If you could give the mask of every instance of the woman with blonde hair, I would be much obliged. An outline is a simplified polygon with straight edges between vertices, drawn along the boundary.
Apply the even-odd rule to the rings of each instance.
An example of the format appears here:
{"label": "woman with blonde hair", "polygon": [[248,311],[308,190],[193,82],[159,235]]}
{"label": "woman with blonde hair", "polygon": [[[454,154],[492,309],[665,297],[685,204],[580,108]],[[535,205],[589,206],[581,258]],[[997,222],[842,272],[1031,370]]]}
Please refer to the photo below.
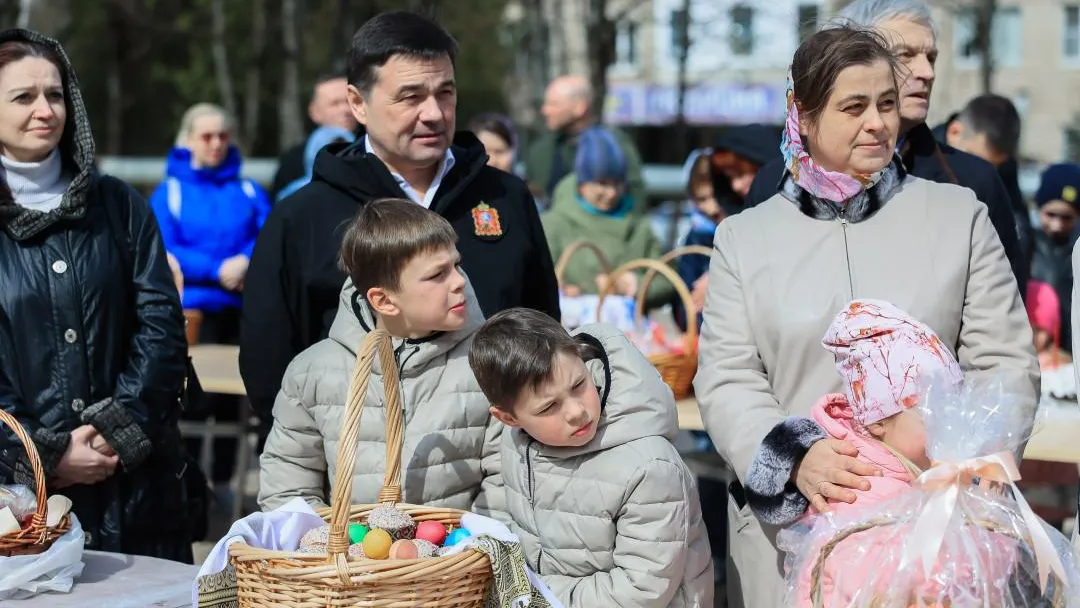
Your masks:
{"label": "woman with blonde hair", "polygon": [[[184,283],[183,308],[202,313],[197,335],[200,342],[223,344],[238,344],[240,315],[245,274],[257,236],[269,213],[270,203],[266,192],[252,181],[241,176],[241,153],[233,141],[234,121],[223,108],[210,103],[198,103],[183,114],[175,143],[166,160],[166,178],[152,194],[150,202],[159,223],[166,250],[178,260]],[[236,444],[231,440],[220,439],[215,442],[213,480],[220,485],[231,479]],[[226,398],[213,398],[209,404],[220,420],[235,416],[236,404]]]}

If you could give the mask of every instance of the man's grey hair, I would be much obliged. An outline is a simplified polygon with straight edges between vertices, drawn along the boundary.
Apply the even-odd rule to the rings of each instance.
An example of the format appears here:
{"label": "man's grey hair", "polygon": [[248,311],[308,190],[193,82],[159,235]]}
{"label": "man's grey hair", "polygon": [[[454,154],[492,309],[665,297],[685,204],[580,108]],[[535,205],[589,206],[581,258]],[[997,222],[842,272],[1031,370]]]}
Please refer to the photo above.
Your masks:
{"label": "man's grey hair", "polygon": [[833,19],[825,25],[823,29],[843,25],[873,28],[884,22],[899,18],[908,20],[929,27],[937,38],[938,32],[928,6],[920,0],[855,0],[839,10]]}

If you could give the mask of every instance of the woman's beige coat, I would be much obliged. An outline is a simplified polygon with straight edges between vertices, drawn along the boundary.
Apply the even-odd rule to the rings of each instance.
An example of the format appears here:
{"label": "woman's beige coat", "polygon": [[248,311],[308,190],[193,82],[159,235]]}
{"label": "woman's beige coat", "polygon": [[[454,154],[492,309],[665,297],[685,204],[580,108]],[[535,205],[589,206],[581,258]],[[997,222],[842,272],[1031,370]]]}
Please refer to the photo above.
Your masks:
{"label": "woman's beige coat", "polygon": [[[987,209],[969,189],[905,176],[895,192],[877,212],[859,221],[813,219],[804,213],[788,191],[721,223],[714,240],[695,388],[706,428],[719,450],[743,483],[762,438],[787,416],[806,416],[812,404],[824,394],[842,390],[833,357],[819,344],[832,317],[854,297],[888,300],[928,324],[955,353],[967,377],[996,373],[1015,391],[1034,401],[1039,393],[1039,370],[1027,316],[1002,246],[987,217]],[[784,591],[780,558],[773,545],[775,529],[759,523],[746,506],[740,508],[729,498],[730,555],[728,584],[743,596],[733,605],[766,608],[780,607]]]}

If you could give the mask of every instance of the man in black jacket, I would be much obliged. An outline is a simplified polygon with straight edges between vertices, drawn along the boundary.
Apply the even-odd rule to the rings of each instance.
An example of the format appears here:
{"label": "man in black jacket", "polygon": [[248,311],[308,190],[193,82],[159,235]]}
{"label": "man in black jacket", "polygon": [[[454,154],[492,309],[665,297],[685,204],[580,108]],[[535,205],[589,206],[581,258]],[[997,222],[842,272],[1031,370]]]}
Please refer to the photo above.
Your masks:
{"label": "man in black jacket", "polygon": [[935,138],[955,148],[982,158],[994,166],[1008,193],[1015,220],[1020,247],[1026,264],[1030,267],[1034,250],[1035,231],[1031,222],[1029,209],[1019,188],[1017,155],[1021,136],[1021,119],[1013,103],[1007,98],[994,94],[983,94],[970,100],[962,110],[953,116],[944,124],[934,129]]}
{"label": "man in black jacket", "polygon": [[330,144],[317,155],[312,182],[274,207],[257,242],[246,277],[239,364],[253,408],[267,424],[284,372],[294,356],[327,335],[346,275],[337,265],[343,228],[365,202],[386,197],[408,198],[443,215],[457,230],[462,263],[486,316],[514,306],[531,307],[559,319],[559,300],[553,264],[534,201],[522,180],[487,166],[483,145],[470,133],[455,134],[456,91],[453,67],[458,45],[444,29],[415,13],[391,12],[373,17],[356,32],[349,55],[349,103],[364,133],[354,144]]}
{"label": "man in black jacket", "polygon": [[[946,145],[939,145],[926,123],[938,52],[935,32],[928,7],[919,2],[883,0],[856,0],[838,12],[838,18],[849,23],[874,29],[885,38],[900,61],[907,79],[901,84],[900,99],[901,125],[897,150],[908,173],[930,181],[959,184],[972,190],[980,201],[987,205],[989,218],[1000,238],[1018,284],[1021,296],[1025,295],[1028,273],[1028,267],[1018,241],[1015,220],[1009,195],[993,166],[981,159]],[[757,175],[746,202],[748,208],[774,196],[787,172],[778,151],[776,159],[765,166]]]}

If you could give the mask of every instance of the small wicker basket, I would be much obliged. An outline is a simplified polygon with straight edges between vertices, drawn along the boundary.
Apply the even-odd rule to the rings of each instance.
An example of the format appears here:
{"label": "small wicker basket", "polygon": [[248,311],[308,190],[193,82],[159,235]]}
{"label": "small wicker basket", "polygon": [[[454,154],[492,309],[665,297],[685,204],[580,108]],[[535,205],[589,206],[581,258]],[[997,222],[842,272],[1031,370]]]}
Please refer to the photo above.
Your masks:
{"label": "small wicker basket", "polygon": [[376,505],[350,505],[353,477],[363,404],[377,351],[384,377],[386,412],[387,467],[379,497],[380,504],[392,504],[418,522],[432,520],[451,526],[459,526],[462,510],[400,504],[400,474],[404,424],[399,377],[390,336],[383,329],[377,329],[366,337],[360,348],[352,376],[337,458],[338,464],[329,508],[318,512],[330,525],[328,556],[267,550],[239,543],[229,546],[229,557],[236,570],[239,605],[246,608],[293,608],[358,606],[384,608],[431,606],[459,608],[481,608],[493,575],[488,556],[474,549],[448,556],[407,560],[377,560],[349,558],[347,528],[350,521],[362,521]]}
{"label": "small wicker basket", "polygon": [[554,272],[561,290],[563,286],[563,276],[572,258],[581,250],[589,250],[596,258],[602,273],[610,275],[612,268],[611,264],[603,252],[598,246],[591,242],[586,240],[579,240],[572,243],[564,250],[557,261]]}
{"label": "small wicker basket", "polygon": [[[879,519],[869,521],[841,530],[822,547],[811,573],[811,597],[813,608],[825,608],[822,586],[825,562],[837,546],[850,536],[879,527],[902,523],[896,519]],[[990,532],[1003,535],[1023,543],[1031,544],[1030,538],[1021,538],[1014,531],[989,520],[973,520],[962,514],[970,525],[976,525]],[[1053,578],[1053,596],[1046,608],[1064,608],[1067,604],[1064,594],[1064,586]],[[912,597],[907,600],[907,606],[923,606],[930,608],[938,605],[936,599],[929,599]],[[871,602],[871,606],[896,606],[895,598],[874,598]]]}
{"label": "small wicker basket", "polygon": [[[688,397],[692,394],[692,384],[697,368],[698,356],[697,352],[698,332],[696,315],[688,315],[684,353],[662,353],[649,356],[649,360],[658,371],[664,381],[671,389],[676,400]],[[622,274],[635,270],[648,270],[649,274],[641,284],[635,308],[635,324],[639,323],[644,314],[644,295],[652,276],[658,272],[673,284],[687,310],[693,310],[692,298],[689,290],[685,283],[672,268],[660,260],[640,259],[626,263],[612,271],[609,281],[601,293],[597,307],[598,313],[602,310],[603,301],[612,291],[617,280]]]}
{"label": "small wicker basket", "polygon": [[47,507],[46,480],[40,457],[32,440],[18,421],[6,411],[0,410],[0,420],[11,429],[22,443],[27,453],[35,479],[36,509],[29,525],[14,533],[0,537],[0,556],[6,557],[39,554],[45,551],[59,538],[71,529],[70,515],[65,515],[53,528],[47,527]]}

